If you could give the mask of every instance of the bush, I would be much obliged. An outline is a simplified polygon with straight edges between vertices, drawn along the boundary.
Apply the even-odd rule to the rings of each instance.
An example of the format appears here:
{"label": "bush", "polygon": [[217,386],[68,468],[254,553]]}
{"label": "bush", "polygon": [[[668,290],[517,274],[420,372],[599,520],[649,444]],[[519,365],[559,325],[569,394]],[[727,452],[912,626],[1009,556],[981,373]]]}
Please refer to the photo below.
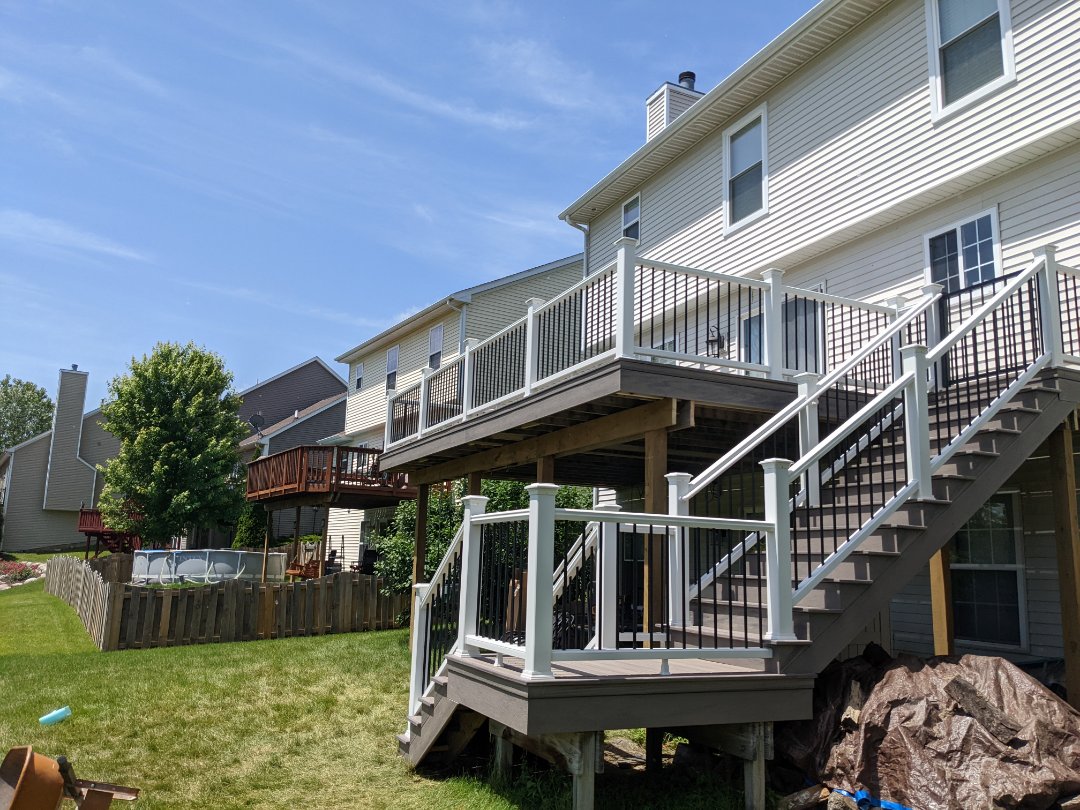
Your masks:
{"label": "bush", "polygon": [[22,582],[33,577],[37,574],[36,568],[28,563],[20,561],[2,561],[0,564],[0,582],[4,582],[9,584]]}
{"label": "bush", "polygon": [[257,502],[246,502],[242,508],[237,522],[236,531],[232,545],[233,548],[251,548],[263,546],[265,539],[267,517],[264,507]]}
{"label": "bush", "polygon": [[[376,574],[384,579],[384,593],[407,593],[412,585],[412,571],[415,548],[416,500],[400,501],[388,530],[372,540],[379,557],[375,565]],[[429,498],[427,532],[427,550],[425,564],[425,581],[429,581],[436,571],[461,523],[463,515],[461,499],[466,490],[465,480],[453,482],[449,490],[433,490]],[[484,480],[481,493],[490,499],[485,509],[490,513],[528,507],[529,499],[524,483],[511,481],[494,481]],[[556,497],[556,505],[562,508],[592,508],[592,490],[584,487],[561,487]],[[581,524],[556,523],[556,554],[560,553],[581,534]]]}

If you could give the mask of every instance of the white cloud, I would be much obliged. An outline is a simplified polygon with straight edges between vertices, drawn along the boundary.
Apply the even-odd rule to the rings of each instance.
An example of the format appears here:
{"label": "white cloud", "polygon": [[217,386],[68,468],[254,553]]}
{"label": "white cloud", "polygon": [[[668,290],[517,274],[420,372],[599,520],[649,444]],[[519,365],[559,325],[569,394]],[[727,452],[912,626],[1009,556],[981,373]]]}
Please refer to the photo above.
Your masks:
{"label": "white cloud", "polygon": [[146,93],[160,97],[165,97],[169,95],[168,89],[161,82],[138,71],[119,60],[107,50],[88,46],[83,46],[76,51],[78,59],[105,74],[121,81]]}
{"label": "white cloud", "polygon": [[112,257],[138,261],[150,261],[150,256],[133,248],[57,220],[41,217],[19,210],[5,209],[0,211],[0,241],[5,241],[24,248],[50,248],[68,252]]}
{"label": "white cloud", "polygon": [[530,126],[531,121],[515,113],[502,111],[490,111],[479,109],[470,101],[461,99],[452,101],[411,89],[398,78],[392,79],[359,63],[338,57],[330,56],[288,43],[276,43],[276,47],[307,67],[333,79],[362,88],[417,111],[465,124],[500,131],[519,130]]}

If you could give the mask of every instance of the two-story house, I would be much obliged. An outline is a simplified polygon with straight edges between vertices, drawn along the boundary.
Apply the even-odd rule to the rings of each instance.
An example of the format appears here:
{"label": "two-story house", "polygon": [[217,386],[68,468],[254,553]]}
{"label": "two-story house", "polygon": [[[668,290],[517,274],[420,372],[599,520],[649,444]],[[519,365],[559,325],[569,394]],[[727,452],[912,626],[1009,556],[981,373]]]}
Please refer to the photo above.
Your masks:
{"label": "two-story house", "polygon": [[[262,501],[274,514],[277,526],[289,526],[294,509],[311,509],[313,504],[329,507],[326,532],[330,549],[337,550],[344,564],[358,564],[371,536],[387,525],[399,500],[416,497],[419,491],[405,482],[381,475],[379,462],[385,431],[388,397],[418,389],[423,379],[438,382],[470,344],[492,337],[524,314],[531,300],[545,301],[557,295],[583,277],[583,256],[575,255],[454,292],[336,357],[349,368],[344,430],[308,437],[305,446],[287,445],[296,462],[283,463],[278,445],[268,444],[264,458],[249,468],[249,499]],[[260,477],[276,467],[282,475],[304,469],[306,481],[287,481]],[[301,511],[299,517],[302,534],[309,524]],[[419,488],[420,498],[427,498],[427,486]],[[454,379],[450,384],[460,386],[463,381]],[[411,414],[419,425],[419,413]]]}
{"label": "two-story house", "polygon": [[[484,500],[469,496],[462,530],[432,582],[416,586],[411,714],[401,748],[412,762],[453,754],[484,720],[496,736],[497,763],[505,763],[508,741],[561,750],[575,774],[575,800],[588,807],[598,731],[632,725],[649,728],[647,755],[656,764],[660,730],[714,742],[734,723],[761,740],[761,723],[809,716],[814,675],[858,640],[872,636],[899,650],[989,650],[1030,658],[1063,658],[1073,701],[1080,688],[1080,608],[1073,567],[1080,552],[1071,425],[1080,387],[1080,73],[1080,5],[1059,0],[824,0],[715,88],[700,95],[688,74],[649,97],[645,143],[560,214],[587,233],[587,276],[500,335],[469,348],[450,372],[471,383],[450,393],[433,385],[391,398],[382,468],[405,472],[419,485],[465,474],[536,481],[528,513],[484,514]],[[551,484],[578,483],[639,495],[594,511],[555,510]],[[560,549],[552,526],[563,521],[581,526],[579,542]]]}
{"label": "two-story house", "polygon": [[[74,367],[60,370],[52,429],[6,450],[0,457],[0,480],[4,481],[2,550],[9,552],[75,548],[85,540],[78,532],[80,511],[94,510],[104,482],[96,467],[119,453],[119,441],[99,424],[100,408],[84,411],[89,372]],[[238,392],[243,399],[238,415],[254,429],[273,425],[325,398],[344,395],[345,381],[320,358],[314,357]],[[226,532],[217,527],[198,527],[183,541],[186,546],[201,547],[230,542]]]}

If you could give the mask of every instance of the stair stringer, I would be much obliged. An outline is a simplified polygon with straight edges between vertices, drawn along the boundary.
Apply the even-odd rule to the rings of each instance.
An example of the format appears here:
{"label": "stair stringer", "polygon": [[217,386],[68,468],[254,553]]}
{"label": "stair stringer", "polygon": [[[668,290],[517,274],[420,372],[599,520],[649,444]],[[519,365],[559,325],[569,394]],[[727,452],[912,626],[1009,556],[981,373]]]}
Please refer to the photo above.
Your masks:
{"label": "stair stringer", "polygon": [[[814,634],[812,643],[795,646],[775,645],[779,667],[783,673],[816,674],[822,670],[866,627],[867,617],[877,615],[891,600],[955,534],[995,492],[999,490],[1021,465],[1076,408],[1080,398],[1079,386],[1067,384],[1069,392],[1059,391],[1006,447],[950,502],[937,510],[927,509],[927,528],[910,539],[898,557],[826,627]],[[892,520],[881,527],[884,532],[905,513],[905,507],[920,508],[922,502],[911,500],[898,509]],[[977,435],[969,446],[977,445]]]}

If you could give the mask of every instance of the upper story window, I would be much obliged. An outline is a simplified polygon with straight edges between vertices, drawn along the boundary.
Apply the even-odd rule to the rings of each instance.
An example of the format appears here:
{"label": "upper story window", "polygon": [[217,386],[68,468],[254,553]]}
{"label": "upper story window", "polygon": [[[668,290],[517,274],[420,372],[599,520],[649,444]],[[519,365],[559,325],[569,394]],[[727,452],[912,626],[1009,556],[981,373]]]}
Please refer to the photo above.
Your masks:
{"label": "upper story window", "polygon": [[429,348],[428,367],[434,370],[440,368],[443,343],[443,325],[439,324],[429,330]]}
{"label": "upper story window", "polygon": [[931,234],[927,239],[927,256],[930,281],[942,285],[946,293],[955,292],[961,289],[989,281],[997,277],[1000,264],[996,222],[994,212],[987,212]]}
{"label": "upper story window", "polygon": [[726,224],[728,228],[751,220],[767,212],[767,119],[764,107],[740,121],[725,134],[724,174],[725,178]]}
{"label": "upper story window", "polygon": [[398,366],[399,346],[394,346],[387,350],[386,359],[386,391],[396,389],[396,381]]}
{"label": "upper story window", "polygon": [[635,239],[639,239],[640,225],[640,194],[623,204],[622,213],[622,236]]}
{"label": "upper story window", "polygon": [[355,365],[354,370],[355,390],[361,390],[363,383],[364,369],[364,365],[362,362]]}
{"label": "upper story window", "polygon": [[927,21],[930,32],[930,65],[935,115],[951,111],[976,100],[1015,78],[1009,0],[927,0]]}

